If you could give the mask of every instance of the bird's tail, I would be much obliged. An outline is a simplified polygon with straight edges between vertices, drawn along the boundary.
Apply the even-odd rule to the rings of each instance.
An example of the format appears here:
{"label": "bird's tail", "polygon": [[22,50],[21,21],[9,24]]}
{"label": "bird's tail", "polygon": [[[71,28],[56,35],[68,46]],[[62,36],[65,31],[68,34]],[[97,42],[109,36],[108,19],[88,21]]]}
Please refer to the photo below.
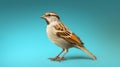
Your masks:
{"label": "bird's tail", "polygon": [[84,47],[77,47],[86,53],[94,60],[98,59],[90,52]]}

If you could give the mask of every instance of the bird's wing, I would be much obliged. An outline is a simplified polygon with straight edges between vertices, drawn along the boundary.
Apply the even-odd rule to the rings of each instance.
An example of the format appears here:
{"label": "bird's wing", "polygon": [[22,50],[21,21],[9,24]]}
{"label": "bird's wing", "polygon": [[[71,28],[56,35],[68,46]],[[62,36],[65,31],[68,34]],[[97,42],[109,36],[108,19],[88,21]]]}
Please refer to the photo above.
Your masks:
{"label": "bird's wing", "polygon": [[70,43],[76,45],[74,46],[79,46],[83,47],[83,43],[80,39],[79,37],[78,37],[73,33],[66,27],[61,23],[54,26],[54,27],[56,31],[57,36],[59,36],[59,37],[64,39]]}

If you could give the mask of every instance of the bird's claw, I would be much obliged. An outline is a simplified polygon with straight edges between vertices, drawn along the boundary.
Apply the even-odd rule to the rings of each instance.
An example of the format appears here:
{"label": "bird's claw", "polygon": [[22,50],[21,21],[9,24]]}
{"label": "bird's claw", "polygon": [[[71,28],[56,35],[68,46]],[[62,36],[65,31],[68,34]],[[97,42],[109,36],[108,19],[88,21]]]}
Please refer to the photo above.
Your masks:
{"label": "bird's claw", "polygon": [[63,57],[56,57],[54,58],[49,58],[50,60],[55,61],[59,61],[59,62],[63,60],[65,58]]}

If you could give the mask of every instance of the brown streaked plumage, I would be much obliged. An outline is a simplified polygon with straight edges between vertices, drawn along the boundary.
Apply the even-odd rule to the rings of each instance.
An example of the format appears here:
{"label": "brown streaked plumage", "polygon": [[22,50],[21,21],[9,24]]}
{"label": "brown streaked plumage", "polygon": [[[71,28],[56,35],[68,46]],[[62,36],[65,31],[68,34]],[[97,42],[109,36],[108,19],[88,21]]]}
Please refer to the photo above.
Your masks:
{"label": "brown streaked plumage", "polygon": [[58,36],[65,39],[67,41],[74,45],[78,45],[82,47],[83,47],[83,42],[79,39],[81,38],[77,37],[74,33],[69,32],[69,30],[67,30],[67,29],[62,23],[58,23],[60,24],[54,26],[54,28],[57,30],[61,30],[55,34],[57,34],[57,36]]}
{"label": "brown streaked plumage", "polygon": [[[92,59],[96,60],[96,57],[84,47],[83,43],[80,38],[65,26],[60,20],[60,18],[56,13],[52,12],[46,12],[48,13],[44,13],[46,14],[41,17],[44,18],[46,21],[48,25],[47,26],[47,30],[46,28],[47,32],[48,38],[54,43],[63,49],[63,51],[54,58],[49,58],[52,60],[57,61],[61,61],[64,57],[68,51],[69,48],[74,47],[81,49],[83,51],[89,55]],[[61,53],[62,53],[65,52],[62,57],[60,57]]]}

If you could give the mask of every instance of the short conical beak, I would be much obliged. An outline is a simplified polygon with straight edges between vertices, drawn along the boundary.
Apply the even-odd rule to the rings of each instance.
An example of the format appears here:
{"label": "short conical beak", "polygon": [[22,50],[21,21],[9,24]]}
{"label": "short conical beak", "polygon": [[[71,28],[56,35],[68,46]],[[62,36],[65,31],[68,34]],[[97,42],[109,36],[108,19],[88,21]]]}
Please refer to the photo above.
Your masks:
{"label": "short conical beak", "polygon": [[40,17],[44,19],[45,17],[45,16],[44,14],[43,16]]}

